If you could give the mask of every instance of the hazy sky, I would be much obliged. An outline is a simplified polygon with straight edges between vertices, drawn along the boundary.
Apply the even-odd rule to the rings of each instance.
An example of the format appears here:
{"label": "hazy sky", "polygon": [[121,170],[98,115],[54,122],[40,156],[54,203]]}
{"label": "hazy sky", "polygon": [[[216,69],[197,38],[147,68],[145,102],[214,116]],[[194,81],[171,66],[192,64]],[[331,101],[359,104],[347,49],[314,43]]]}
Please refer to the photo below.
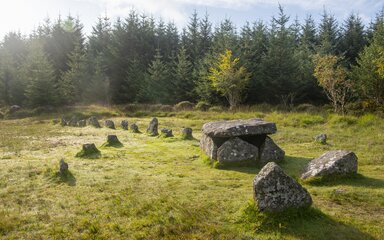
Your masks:
{"label": "hazy sky", "polygon": [[79,16],[85,27],[85,32],[89,33],[97,20],[98,16],[107,14],[112,20],[118,16],[123,17],[133,8],[139,11],[148,14],[152,14],[158,18],[160,17],[167,21],[172,20],[180,27],[185,26],[191,14],[196,9],[202,16],[207,10],[211,20],[215,25],[225,17],[231,18],[238,27],[242,25],[247,21],[252,22],[259,19],[269,21],[273,15],[277,14],[278,10],[278,2],[282,5],[287,13],[293,18],[297,15],[301,21],[310,13],[315,19],[319,19],[324,7],[337,17],[341,21],[352,12],[358,13],[367,24],[384,5],[384,0],[357,0],[353,1],[341,0],[319,0],[315,1],[305,0],[280,0],[276,1],[264,0],[0,0],[0,35],[1,39],[8,31],[20,31],[26,35],[48,16],[51,18],[57,18],[60,14],[65,16],[69,13],[74,16]]}

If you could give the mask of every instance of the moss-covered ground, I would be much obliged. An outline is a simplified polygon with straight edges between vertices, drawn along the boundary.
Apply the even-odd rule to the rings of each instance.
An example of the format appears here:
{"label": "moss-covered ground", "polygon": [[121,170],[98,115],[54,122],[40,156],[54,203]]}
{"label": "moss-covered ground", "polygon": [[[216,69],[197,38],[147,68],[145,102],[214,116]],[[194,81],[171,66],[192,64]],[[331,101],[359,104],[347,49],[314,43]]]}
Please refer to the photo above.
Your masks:
{"label": "moss-covered ground", "polygon": [[[164,127],[173,129],[175,138],[161,138],[132,133],[119,128],[115,130],[107,129],[63,127],[52,124],[52,118],[60,118],[59,114],[47,114],[38,117],[0,121],[0,239],[349,239],[384,239],[384,119],[369,114],[359,117],[334,115],[323,112],[315,113],[245,112],[177,112],[157,113],[160,128]],[[258,166],[220,168],[214,168],[207,163],[199,148],[200,129],[203,123],[214,120],[246,118],[260,117],[277,123],[278,131],[272,138],[286,151],[286,157],[281,166],[288,175],[298,178],[306,163],[326,151],[336,149],[354,150],[359,159],[359,175],[347,178],[303,183],[313,197],[313,207],[307,211],[291,212],[276,216],[267,216],[258,212],[254,205],[252,197],[252,180],[259,170]],[[152,115],[125,113],[115,109],[95,108],[81,108],[81,114],[88,115],[93,114],[114,120],[117,125],[122,119],[128,119],[129,123],[136,122],[144,133]],[[84,143],[95,143],[102,155],[96,159],[75,158]],[[100,148],[108,134],[115,134],[124,145],[120,148]],[[181,140],[181,127],[192,127],[195,140]],[[61,157],[69,164],[69,174],[60,177],[57,173]],[[314,136],[324,132],[330,137],[326,146],[314,142]]]}

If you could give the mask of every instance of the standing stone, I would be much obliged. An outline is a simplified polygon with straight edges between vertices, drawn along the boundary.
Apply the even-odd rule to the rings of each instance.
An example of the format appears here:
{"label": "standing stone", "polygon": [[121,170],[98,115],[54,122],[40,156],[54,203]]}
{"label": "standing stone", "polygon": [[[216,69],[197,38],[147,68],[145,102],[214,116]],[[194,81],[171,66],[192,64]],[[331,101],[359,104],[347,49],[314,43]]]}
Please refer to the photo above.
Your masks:
{"label": "standing stone", "polygon": [[285,152],[277,145],[274,142],[271,138],[267,136],[263,145],[261,148],[260,158],[259,160],[261,164],[264,164],[268,162],[279,162],[283,160],[285,155]]}
{"label": "standing stone", "polygon": [[111,120],[107,120],[105,121],[105,125],[107,128],[114,129],[115,129],[115,125],[113,121]]}
{"label": "standing stone", "polygon": [[207,135],[203,133],[200,140],[200,147],[206,154],[210,159],[217,160],[217,153],[218,147],[216,143],[214,142],[212,138]]}
{"label": "standing stone", "polygon": [[64,116],[62,116],[61,119],[61,126],[67,126],[68,125],[68,121],[66,120]]}
{"label": "standing stone", "polygon": [[78,125],[78,121],[76,117],[77,116],[73,116],[70,120],[67,125],[73,127],[77,127]]}
{"label": "standing stone", "polygon": [[133,133],[140,133],[139,129],[137,124],[133,123],[134,124],[131,124],[130,128]]}
{"label": "standing stone", "polygon": [[311,161],[307,166],[305,171],[300,178],[305,179],[313,177],[317,177],[335,175],[341,175],[356,174],[358,169],[358,159],[354,152],[342,150],[336,150],[334,151],[330,151],[325,153],[318,158]]}
{"label": "standing stone", "polygon": [[96,148],[95,144],[91,143],[87,143],[89,144],[83,144],[82,149],[79,153],[76,154],[76,157],[85,157],[83,158],[92,157],[98,157],[100,155],[100,151]]}
{"label": "standing stone", "polygon": [[169,137],[173,137],[173,134],[171,129],[164,128],[162,129],[161,130],[161,136],[165,137],[165,138]]}
{"label": "standing stone", "polygon": [[21,108],[19,105],[12,105],[11,107],[10,105],[9,112],[11,114],[12,114],[22,109]]}
{"label": "standing stone", "polygon": [[325,134],[321,134],[315,137],[315,141],[318,142],[322,144],[326,144],[327,139],[327,135]]}
{"label": "standing stone", "polygon": [[86,127],[86,120],[81,120],[78,122],[78,126],[81,127]]}
{"label": "standing stone", "polygon": [[237,162],[247,160],[252,160],[256,161],[258,153],[258,148],[255,146],[237,137],[228,140],[218,148],[217,155],[217,159],[220,163],[231,162]]}
{"label": "standing stone", "polygon": [[292,208],[302,208],[309,207],[312,203],[312,199],[308,191],[292,178],[284,173],[282,169],[274,162],[270,162],[263,167],[255,178],[253,182],[254,198],[260,211],[271,212],[280,212]]}
{"label": "standing stone", "polygon": [[60,175],[65,175],[68,171],[68,167],[69,169],[68,164],[63,160],[65,159],[61,159],[59,163],[59,171]]}
{"label": "standing stone", "polygon": [[108,135],[107,138],[107,142],[102,146],[111,147],[120,147],[124,145],[118,140],[118,139],[116,135]]}
{"label": "standing stone", "polygon": [[188,140],[192,140],[193,138],[192,132],[192,128],[183,128],[182,131],[182,139]]}
{"label": "standing stone", "polygon": [[148,128],[147,129],[147,134],[151,136],[157,136],[159,134],[158,131],[158,120],[155,116],[155,118],[153,118],[149,124]]}
{"label": "standing stone", "polygon": [[100,124],[95,116],[91,116],[93,117],[90,117],[88,121],[90,123],[88,124],[96,128],[101,128]]}
{"label": "standing stone", "polygon": [[121,126],[124,130],[128,130],[128,127],[129,125],[127,120],[122,120],[121,122]]}

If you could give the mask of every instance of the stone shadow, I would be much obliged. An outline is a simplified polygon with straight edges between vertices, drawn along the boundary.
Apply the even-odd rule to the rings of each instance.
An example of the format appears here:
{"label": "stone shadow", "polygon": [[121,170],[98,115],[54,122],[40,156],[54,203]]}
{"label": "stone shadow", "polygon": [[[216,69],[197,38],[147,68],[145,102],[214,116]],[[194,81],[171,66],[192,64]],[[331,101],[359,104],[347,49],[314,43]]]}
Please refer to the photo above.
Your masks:
{"label": "stone shadow", "polygon": [[242,223],[248,228],[255,229],[255,234],[269,234],[282,237],[280,239],[292,238],[312,240],[325,239],[373,239],[375,238],[352,225],[351,225],[335,220],[318,209],[312,207],[307,209],[293,210],[289,210],[282,213],[276,213],[272,214],[262,213],[257,210],[254,204],[249,204],[244,210],[242,216]]}

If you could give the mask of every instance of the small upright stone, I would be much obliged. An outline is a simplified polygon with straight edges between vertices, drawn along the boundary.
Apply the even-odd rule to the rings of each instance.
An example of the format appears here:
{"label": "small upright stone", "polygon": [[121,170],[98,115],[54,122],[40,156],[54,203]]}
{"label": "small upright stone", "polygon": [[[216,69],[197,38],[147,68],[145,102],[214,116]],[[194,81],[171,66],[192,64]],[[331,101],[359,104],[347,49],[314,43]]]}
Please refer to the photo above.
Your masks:
{"label": "small upright stone", "polygon": [[337,150],[335,151],[330,151],[325,153],[318,158],[313,160],[308,164],[304,173],[302,174],[301,179],[307,179],[313,177],[318,177],[334,175],[341,175],[356,174],[358,169],[358,159],[354,152],[342,150]]}
{"label": "small upright stone", "polygon": [[67,126],[68,125],[68,121],[66,120],[64,116],[62,116],[61,119],[61,126]]}
{"label": "small upright stone", "polygon": [[315,141],[320,143],[322,144],[326,144],[327,139],[327,135],[325,134],[320,134],[319,136],[318,134],[315,138]]}
{"label": "small upright stone", "polygon": [[76,154],[76,157],[89,158],[96,158],[100,156],[100,151],[96,148],[95,144],[91,143],[87,143],[89,144],[83,144],[82,149],[79,153]]}
{"label": "small upright stone", "polygon": [[107,141],[104,145],[103,143],[103,147],[122,147],[123,145],[119,140],[116,135],[108,135],[107,137]]}
{"label": "small upright stone", "polygon": [[86,127],[86,120],[81,120],[78,122],[78,126],[81,127]]}
{"label": "small upright stone", "polygon": [[9,109],[9,113],[12,114],[22,109],[21,108],[19,105],[12,105]]}
{"label": "small upright stone", "polygon": [[105,125],[107,128],[114,129],[115,129],[115,125],[113,121],[111,120],[107,120],[105,121]]}
{"label": "small upright stone", "polygon": [[123,120],[122,119],[121,124],[122,129],[127,130],[128,130],[128,127],[129,125],[127,120]]}
{"label": "small upright stone", "polygon": [[186,140],[190,140],[194,139],[192,133],[192,128],[183,128],[182,131],[182,139]]}
{"label": "small upright stone", "polygon": [[134,124],[131,124],[130,128],[133,133],[140,133],[139,128],[137,124],[133,123]]}
{"label": "small upright stone", "polygon": [[285,152],[277,145],[274,142],[271,138],[267,136],[263,145],[261,148],[260,160],[259,158],[259,160],[261,164],[265,164],[268,162],[279,162],[283,160],[285,155]]}
{"label": "small upright stone", "polygon": [[147,134],[151,136],[155,136],[159,135],[158,130],[158,120],[156,117],[151,120],[147,129]]}
{"label": "small upright stone", "polygon": [[308,191],[292,178],[284,173],[282,169],[274,162],[270,162],[265,165],[256,176],[253,182],[254,198],[260,211],[271,212],[280,212],[292,208],[304,208],[309,207],[312,203],[312,199]]}
{"label": "small upright stone", "polygon": [[68,171],[68,167],[69,169],[68,164],[63,160],[65,159],[61,159],[59,163],[59,174],[61,175],[65,175]]}
{"label": "small upright stone", "polygon": [[90,125],[96,128],[101,128],[100,124],[95,116],[91,116],[93,117],[90,117],[88,121],[89,125]]}
{"label": "small upright stone", "polygon": [[77,127],[78,125],[78,121],[76,116],[73,116],[70,120],[67,125],[73,127]]}
{"label": "small upright stone", "polygon": [[173,134],[171,129],[164,128],[162,129],[161,130],[161,136],[166,137],[164,138],[173,137]]}

